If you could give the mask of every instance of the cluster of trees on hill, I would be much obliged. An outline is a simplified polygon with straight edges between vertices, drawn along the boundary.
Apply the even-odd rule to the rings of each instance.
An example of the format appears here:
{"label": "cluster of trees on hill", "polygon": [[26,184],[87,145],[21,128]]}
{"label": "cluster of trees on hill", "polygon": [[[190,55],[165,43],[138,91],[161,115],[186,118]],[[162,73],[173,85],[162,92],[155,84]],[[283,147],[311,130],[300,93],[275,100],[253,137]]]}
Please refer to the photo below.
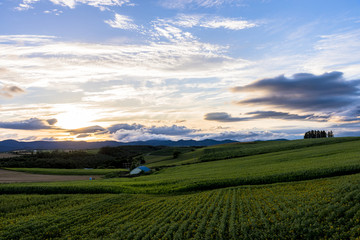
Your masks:
{"label": "cluster of trees on hill", "polygon": [[335,136],[334,135],[332,131],[329,131],[327,132],[323,130],[319,131],[321,130],[313,130],[306,132],[304,135],[304,139],[315,138],[328,138],[326,137],[330,138]]}
{"label": "cluster of trees on hill", "polygon": [[39,168],[61,168],[65,169],[88,168],[104,168],[110,165],[112,165],[113,159],[109,156],[97,154],[91,154],[84,151],[74,151],[68,152],[58,151],[54,151],[38,152],[34,154],[23,155],[16,157],[4,159],[0,162],[0,167]]}

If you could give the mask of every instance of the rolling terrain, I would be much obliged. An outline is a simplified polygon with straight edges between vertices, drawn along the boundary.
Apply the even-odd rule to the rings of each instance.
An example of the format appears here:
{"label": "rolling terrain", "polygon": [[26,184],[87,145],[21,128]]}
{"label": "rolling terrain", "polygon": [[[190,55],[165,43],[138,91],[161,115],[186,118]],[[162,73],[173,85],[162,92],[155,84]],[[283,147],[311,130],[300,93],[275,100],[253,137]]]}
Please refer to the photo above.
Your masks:
{"label": "rolling terrain", "polygon": [[335,138],[288,141],[241,143],[234,143],[202,148],[184,150],[177,158],[173,158],[173,150],[149,153],[145,157],[147,165],[158,170],[151,174],[133,178],[115,178],[92,181],[80,181],[64,182],[0,184],[0,238],[9,239],[69,238],[142,239],[285,239],[355,239],[360,237],[360,193],[360,138]]}

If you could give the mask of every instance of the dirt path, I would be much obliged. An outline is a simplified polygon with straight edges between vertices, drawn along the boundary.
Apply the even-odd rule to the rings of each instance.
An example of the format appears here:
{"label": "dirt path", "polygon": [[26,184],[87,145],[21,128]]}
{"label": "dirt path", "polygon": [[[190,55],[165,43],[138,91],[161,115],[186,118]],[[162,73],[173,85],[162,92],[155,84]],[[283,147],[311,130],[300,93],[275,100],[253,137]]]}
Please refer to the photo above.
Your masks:
{"label": "dirt path", "polygon": [[[89,180],[89,176],[80,176],[58,175],[53,175],[33,174],[21,172],[11,171],[0,169],[0,183],[5,183],[26,182],[43,182],[58,181],[62,181],[83,180]],[[95,176],[98,177],[100,176]]]}

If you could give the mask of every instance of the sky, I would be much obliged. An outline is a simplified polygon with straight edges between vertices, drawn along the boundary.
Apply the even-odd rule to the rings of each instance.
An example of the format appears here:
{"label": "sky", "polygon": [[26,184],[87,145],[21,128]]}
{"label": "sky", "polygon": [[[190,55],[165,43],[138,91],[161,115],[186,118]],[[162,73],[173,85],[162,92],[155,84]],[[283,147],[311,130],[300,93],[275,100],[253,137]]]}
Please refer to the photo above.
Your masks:
{"label": "sky", "polygon": [[46,140],[51,141],[73,140],[78,141],[97,141],[112,140],[125,142],[155,139],[159,140],[204,139],[248,141],[278,139],[300,139],[309,130],[332,130],[335,136],[360,136],[360,1],[353,0],[161,0],[0,0],[0,140],[11,139],[22,141]]}

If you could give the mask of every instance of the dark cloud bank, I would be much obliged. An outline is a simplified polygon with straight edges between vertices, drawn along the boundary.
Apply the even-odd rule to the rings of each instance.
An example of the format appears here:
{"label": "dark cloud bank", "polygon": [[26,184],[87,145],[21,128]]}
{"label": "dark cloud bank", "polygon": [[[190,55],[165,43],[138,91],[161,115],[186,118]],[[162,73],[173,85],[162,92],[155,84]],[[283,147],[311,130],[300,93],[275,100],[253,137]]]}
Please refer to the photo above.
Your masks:
{"label": "dark cloud bank", "polygon": [[[234,93],[240,92],[247,93],[253,93],[251,97],[246,98],[237,102],[238,105],[251,105],[271,108],[267,111],[256,111],[245,113],[244,117],[234,117],[225,112],[214,112],[205,114],[204,120],[223,122],[232,122],[249,121],[259,119],[276,119],[327,122],[331,117],[337,116],[344,122],[359,121],[360,111],[358,105],[360,105],[360,94],[359,90],[360,84],[360,80],[345,80],[342,72],[338,72],[334,71],[320,75],[305,73],[294,74],[292,77],[288,78],[283,75],[277,77],[262,79],[241,87],[235,87],[231,89]],[[276,111],[279,109],[287,109],[291,111],[303,112],[305,114],[296,114],[289,112]]]}
{"label": "dark cloud bank", "polygon": [[247,117],[233,117],[229,114],[225,112],[219,112],[207,113],[204,117],[205,120],[215,121],[222,122],[231,122],[248,121],[260,119],[276,119],[293,120],[316,121],[320,121],[322,122],[329,118],[329,116],[319,116],[312,114],[303,115],[293,114],[285,112],[271,111],[256,111],[252,112],[249,112],[245,114],[247,115],[251,115]]}
{"label": "dark cloud bank", "polygon": [[247,92],[262,93],[261,97],[248,98],[237,102],[241,105],[245,104],[256,105],[274,106],[289,109],[295,109],[307,111],[322,111],[338,109],[346,107],[359,100],[359,89],[360,81],[358,80],[346,81],[343,77],[343,72],[331,72],[320,75],[315,75],[307,73],[299,73],[292,76],[292,78],[288,78],[283,75],[273,78],[262,79],[248,85],[240,87],[235,87],[231,89],[234,92]]}
{"label": "dark cloud bank", "polygon": [[33,118],[25,120],[21,121],[5,122],[0,122],[0,128],[10,129],[27,130],[34,130],[48,129],[52,129],[56,128],[53,126],[57,121],[58,120],[54,119],[43,120],[36,118]]}

